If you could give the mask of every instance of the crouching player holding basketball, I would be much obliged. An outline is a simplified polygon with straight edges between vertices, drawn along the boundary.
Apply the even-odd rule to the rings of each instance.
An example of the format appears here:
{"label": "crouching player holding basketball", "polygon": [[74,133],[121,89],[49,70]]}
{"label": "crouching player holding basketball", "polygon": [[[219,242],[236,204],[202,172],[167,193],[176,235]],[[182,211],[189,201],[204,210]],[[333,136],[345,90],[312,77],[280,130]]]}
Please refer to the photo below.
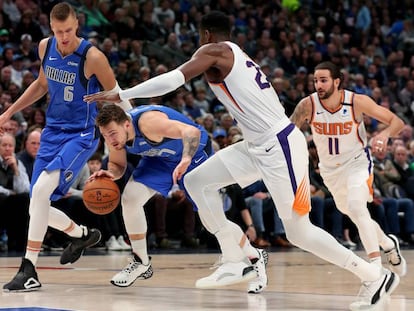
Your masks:
{"label": "crouching player holding basketball", "polygon": [[[147,224],[143,206],[157,191],[166,197],[173,185],[178,184],[181,189],[185,189],[183,185],[183,176],[207,160],[212,153],[211,141],[206,130],[175,110],[164,106],[152,105],[140,106],[126,113],[116,105],[111,104],[103,107],[98,114],[96,122],[109,148],[109,155],[108,170],[101,170],[91,175],[90,179],[100,176],[108,176],[117,180],[122,176],[127,165],[127,153],[137,154],[143,156],[125,187],[121,200],[124,220],[131,244],[133,253],[131,261],[123,270],[115,275],[110,282],[114,285],[124,287],[129,286],[137,279],[146,279],[151,277],[153,272],[147,250],[146,238]],[[267,284],[267,278],[265,268],[267,261],[267,253],[251,246],[248,240],[244,239],[243,243],[246,255],[246,275],[244,279],[229,276],[222,285],[232,284],[253,279],[255,293],[263,290]],[[250,293],[253,285],[249,284]]]}

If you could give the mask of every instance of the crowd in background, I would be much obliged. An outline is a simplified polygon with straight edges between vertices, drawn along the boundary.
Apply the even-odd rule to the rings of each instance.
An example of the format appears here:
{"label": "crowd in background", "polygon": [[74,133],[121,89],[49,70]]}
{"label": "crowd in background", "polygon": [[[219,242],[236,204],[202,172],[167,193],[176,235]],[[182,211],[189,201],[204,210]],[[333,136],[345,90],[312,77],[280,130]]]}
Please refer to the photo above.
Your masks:
{"label": "crowd in background", "polygon": [[[70,1],[78,11],[79,35],[103,51],[115,73],[121,88],[130,87],[176,67],[188,59],[198,46],[198,24],[202,15],[211,10],[220,10],[230,14],[233,24],[233,39],[261,68],[277,92],[288,116],[300,99],[314,92],[313,71],[316,64],[327,59],[342,68],[344,88],[370,96],[380,105],[388,108],[400,116],[407,124],[398,138],[393,140],[384,154],[373,154],[375,165],[375,199],[369,210],[386,232],[395,234],[406,244],[414,241],[414,143],[412,129],[414,122],[414,8],[410,1],[377,1],[373,0],[345,1],[304,0],[298,1],[264,0],[260,1],[238,0],[143,0],[139,1],[109,0]],[[37,44],[41,39],[50,35],[49,14],[52,6],[61,1],[3,0],[0,4],[0,112],[8,108],[38,75],[40,63],[37,53]],[[242,133],[224,107],[213,95],[202,76],[164,97],[133,101],[134,105],[155,103],[169,106],[183,113],[203,125],[215,142],[216,150],[243,139]],[[248,236],[257,246],[264,247],[275,245],[291,247],[283,236],[283,229],[265,187],[251,189],[223,188],[223,203],[228,215],[244,227]],[[213,243],[206,235],[188,201],[182,193],[168,198],[156,197],[146,205],[152,237],[148,241],[154,247],[172,247],[168,236],[182,240],[181,246],[190,247]],[[79,222],[88,222],[100,228],[104,234],[103,246],[111,250],[129,249],[119,209],[112,215],[102,217],[89,214],[82,205],[81,194],[86,177],[95,169],[89,165],[92,161],[105,165],[106,149],[103,145],[66,197],[56,204]],[[310,218],[318,225],[325,228],[346,245],[353,248],[357,235],[350,222],[337,212],[329,192],[318,175],[317,157],[309,128],[302,128],[309,141],[313,210]],[[29,181],[42,130],[49,98],[45,96],[35,104],[14,116],[3,128],[15,138],[14,147],[18,159],[25,165]],[[27,219],[9,211],[16,207],[5,198],[15,195],[13,188],[10,192],[0,190],[0,227],[4,239],[9,234],[9,250],[21,250],[25,247],[22,238],[27,227]],[[45,248],[61,248],[66,240],[50,230],[45,241]],[[381,123],[366,117],[365,122],[369,136],[381,129]],[[9,228],[7,217],[12,220],[13,228],[22,228],[22,236]],[[0,159],[4,158],[5,147],[1,138]],[[10,187],[5,178],[1,188]],[[131,168],[139,159],[131,159]],[[27,213],[28,206],[18,214]],[[177,228],[177,218],[183,223]],[[270,212],[272,217],[262,217]]]}

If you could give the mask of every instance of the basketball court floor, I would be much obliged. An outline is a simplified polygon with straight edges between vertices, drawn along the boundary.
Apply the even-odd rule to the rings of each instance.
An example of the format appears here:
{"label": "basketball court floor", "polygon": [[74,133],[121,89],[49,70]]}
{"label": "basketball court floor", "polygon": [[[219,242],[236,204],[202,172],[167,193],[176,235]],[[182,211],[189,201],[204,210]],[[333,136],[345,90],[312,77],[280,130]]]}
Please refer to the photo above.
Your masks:
{"label": "basketball court floor", "polygon": [[[38,274],[43,286],[40,291],[23,293],[1,293],[0,302],[0,310],[97,310],[104,311],[155,310],[159,311],[214,310],[228,311],[233,310],[250,310],[254,311],[277,310],[348,310],[348,306],[354,299],[359,289],[359,279],[350,273],[298,249],[285,251],[276,250],[269,252],[268,274],[269,278],[268,288],[261,294],[246,294],[247,284],[240,284],[219,289],[205,290],[196,289],[194,285],[196,280],[213,272],[210,268],[218,258],[218,253],[200,253],[170,254],[160,253],[151,254],[154,273],[153,277],[147,280],[137,280],[132,286],[125,288],[114,287],[108,280],[125,265],[128,252],[106,252],[97,253],[89,249],[84,256],[73,265],[63,266],[59,265],[59,253],[39,257]],[[378,310],[398,311],[414,311],[414,250],[403,250],[408,264],[408,275],[402,279],[399,286],[394,293]],[[1,286],[12,278],[20,265],[21,257],[0,257],[0,282]],[[365,256],[359,250],[358,255]]]}

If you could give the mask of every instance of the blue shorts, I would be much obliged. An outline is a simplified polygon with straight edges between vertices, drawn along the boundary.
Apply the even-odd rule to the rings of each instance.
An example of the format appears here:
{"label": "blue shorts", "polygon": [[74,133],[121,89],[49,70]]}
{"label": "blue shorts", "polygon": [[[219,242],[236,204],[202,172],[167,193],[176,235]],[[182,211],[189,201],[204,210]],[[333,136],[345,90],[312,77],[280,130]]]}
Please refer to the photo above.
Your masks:
{"label": "blue shorts", "polygon": [[86,129],[81,132],[67,132],[57,129],[46,127],[42,132],[40,146],[34,165],[31,186],[31,191],[41,173],[45,170],[49,172],[59,169],[61,173],[59,184],[49,199],[54,201],[59,199],[65,195],[90,157],[94,154],[99,144],[99,131],[95,128]]}

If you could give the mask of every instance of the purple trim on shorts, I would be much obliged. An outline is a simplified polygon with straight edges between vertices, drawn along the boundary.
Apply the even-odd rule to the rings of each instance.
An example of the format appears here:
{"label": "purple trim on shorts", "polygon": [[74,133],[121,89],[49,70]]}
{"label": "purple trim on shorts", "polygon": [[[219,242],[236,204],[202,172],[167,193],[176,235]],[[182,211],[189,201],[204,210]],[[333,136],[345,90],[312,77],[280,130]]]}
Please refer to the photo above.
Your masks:
{"label": "purple trim on shorts", "polygon": [[370,175],[372,172],[372,163],[373,163],[370,152],[369,153],[369,148],[367,147],[365,147],[364,150],[367,156],[367,158],[369,162],[368,171]]}
{"label": "purple trim on shorts", "polygon": [[288,139],[289,134],[294,130],[295,126],[292,122],[285,128],[277,134],[277,137],[282,148],[286,161],[293,190],[295,194],[297,190],[297,185],[296,180],[294,174],[292,162],[291,152],[289,144]]}

